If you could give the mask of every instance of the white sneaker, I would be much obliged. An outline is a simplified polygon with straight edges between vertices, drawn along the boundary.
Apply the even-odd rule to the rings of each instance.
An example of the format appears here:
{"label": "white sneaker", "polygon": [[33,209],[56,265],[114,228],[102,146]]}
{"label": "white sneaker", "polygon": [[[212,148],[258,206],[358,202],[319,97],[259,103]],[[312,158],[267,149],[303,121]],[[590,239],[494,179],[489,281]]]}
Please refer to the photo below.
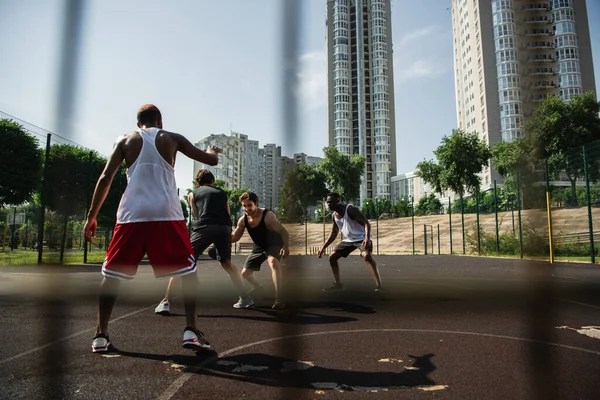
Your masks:
{"label": "white sneaker", "polygon": [[92,345],[92,350],[94,353],[101,352],[107,352],[109,348],[110,344],[110,342],[108,336],[102,333],[99,333],[94,337]]}
{"label": "white sneaker", "polygon": [[240,297],[239,301],[233,305],[233,308],[239,309],[244,308],[248,308],[255,304],[254,303],[253,299],[250,297],[242,298]]}
{"label": "white sneaker", "polygon": [[189,349],[196,351],[206,349],[210,349],[210,344],[205,338],[202,332],[198,330],[195,331],[188,327],[186,327],[184,331],[183,340],[183,347]]}
{"label": "white sneaker", "polygon": [[170,314],[170,303],[167,301],[162,300],[159,304],[155,309],[155,314],[159,314],[165,316],[171,315]]}

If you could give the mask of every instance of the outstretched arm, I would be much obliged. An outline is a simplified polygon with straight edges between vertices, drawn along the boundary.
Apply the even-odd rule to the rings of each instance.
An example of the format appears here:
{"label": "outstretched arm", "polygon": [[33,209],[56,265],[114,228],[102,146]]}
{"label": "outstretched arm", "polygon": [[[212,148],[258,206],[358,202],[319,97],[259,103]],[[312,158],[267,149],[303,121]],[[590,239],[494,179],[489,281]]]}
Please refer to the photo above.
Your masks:
{"label": "outstretched arm", "polygon": [[222,150],[215,146],[209,146],[206,151],[201,150],[195,146],[186,138],[183,135],[171,132],[170,133],[177,143],[177,150],[179,151],[188,157],[194,160],[213,166],[218,164],[218,154]]}
{"label": "outstretched arm", "polygon": [[90,242],[95,235],[97,224],[97,215],[108,193],[113,179],[120,166],[124,160],[124,153],[122,148],[123,136],[121,136],[116,141],[111,154],[106,164],[104,169],[99,178],[93,194],[90,208],[87,216],[87,220],[84,229],[84,233],[86,240]]}
{"label": "outstretched arm", "polygon": [[283,241],[282,256],[285,257],[289,254],[289,236],[288,232],[281,224],[278,220],[274,212],[268,212],[265,216],[265,224],[268,229],[277,233],[282,237]]}
{"label": "outstretched arm", "polygon": [[238,221],[237,227],[236,228],[232,234],[231,241],[233,243],[234,243],[240,240],[245,230],[244,217],[241,217]]}
{"label": "outstretched arm", "polygon": [[335,240],[339,232],[339,228],[335,222],[334,216],[332,214],[332,222],[333,222],[332,226],[332,230],[327,240],[320,249],[317,254],[318,257],[321,258],[323,253],[328,246]]}

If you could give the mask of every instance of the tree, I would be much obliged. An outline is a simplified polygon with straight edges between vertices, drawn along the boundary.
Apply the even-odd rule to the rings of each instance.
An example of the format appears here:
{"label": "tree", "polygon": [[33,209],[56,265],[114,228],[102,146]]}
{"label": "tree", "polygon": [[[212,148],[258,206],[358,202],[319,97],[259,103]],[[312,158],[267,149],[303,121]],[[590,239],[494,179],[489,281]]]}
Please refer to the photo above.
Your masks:
{"label": "tree", "polygon": [[351,201],[359,198],[361,179],[364,173],[365,167],[365,160],[364,156],[356,155],[349,156],[340,152],[334,146],[324,147],[324,158],[318,165],[318,170],[325,178],[329,191],[338,192],[344,201]]}
{"label": "tree", "polygon": [[420,198],[418,203],[415,207],[415,213],[418,215],[432,215],[439,214],[442,207],[440,200],[433,194],[429,194],[431,195],[426,195]]}
{"label": "tree", "polygon": [[368,219],[372,219],[376,218],[376,210],[375,205],[372,199],[368,198],[367,198],[363,200],[363,205],[362,203],[361,211],[366,218]]}
{"label": "tree", "polygon": [[538,177],[533,168],[535,157],[535,142],[529,137],[517,138],[511,141],[502,141],[498,142],[493,146],[492,151],[493,163],[498,172],[505,178],[504,183],[507,188],[513,192],[517,191],[517,176],[519,177],[520,185],[526,185],[538,181]]}
{"label": "tree", "polygon": [[89,182],[94,182],[95,173],[100,165],[104,167],[105,161],[97,152],[67,144],[56,144],[51,146],[47,164],[45,165],[46,173],[46,179],[44,186],[47,207],[63,217],[63,233],[61,241],[60,256],[62,262],[63,257],[69,217],[77,214],[82,216],[89,204],[89,191],[92,187]]}
{"label": "tree", "polygon": [[[120,201],[127,185],[126,167],[124,162],[115,175],[106,198],[98,214],[97,218],[99,227],[103,227],[107,229],[113,229],[116,219],[116,215]],[[105,161],[103,157],[99,157],[98,161],[92,163],[91,182],[91,187],[88,192],[89,196],[87,202],[89,207],[93,190],[98,178],[104,167]]]}
{"label": "tree", "polygon": [[36,138],[28,134],[22,126],[12,120],[0,119],[0,172],[0,209],[8,204],[15,205],[20,204],[31,199],[35,190],[39,188],[41,178],[42,154]]}
{"label": "tree", "polygon": [[[577,178],[583,176],[583,163],[581,157],[581,147],[600,138],[600,105],[592,91],[573,98],[569,103],[562,101],[558,96],[551,96],[544,100],[533,116],[525,125],[525,129],[534,139],[538,145],[539,155],[542,159],[547,159],[548,165],[552,170],[565,172],[571,184],[572,197],[576,202],[576,184]],[[600,174],[600,170],[597,159],[591,160],[591,168],[589,168],[590,180],[596,181]]]}
{"label": "tree", "polygon": [[417,166],[417,175],[432,186],[436,192],[440,193],[449,189],[462,196],[466,191],[473,192],[481,185],[481,179],[479,174],[488,163],[491,156],[491,152],[487,144],[481,140],[476,132],[468,133],[460,130],[454,130],[450,137],[444,136],[442,143],[434,152],[437,159],[437,163],[432,160],[420,162]]}
{"label": "tree", "polygon": [[407,217],[411,215],[411,205],[409,201],[406,197],[402,197],[396,203],[393,207],[394,213],[399,217]]}
{"label": "tree", "polygon": [[326,196],[328,192],[325,182],[325,178],[315,165],[301,164],[295,166],[290,170],[285,175],[281,190],[281,207],[284,211],[282,216],[289,221],[299,221],[300,217],[304,216],[309,206],[313,205]]}

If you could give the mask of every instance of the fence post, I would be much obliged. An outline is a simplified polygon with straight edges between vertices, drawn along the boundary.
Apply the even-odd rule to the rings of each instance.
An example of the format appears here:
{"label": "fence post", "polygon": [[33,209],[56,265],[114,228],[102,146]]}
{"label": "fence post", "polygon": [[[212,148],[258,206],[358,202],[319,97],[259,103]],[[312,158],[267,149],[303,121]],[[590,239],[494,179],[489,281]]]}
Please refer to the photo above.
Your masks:
{"label": "fence post", "polygon": [[412,246],[413,244],[412,253],[414,256],[415,252],[415,241],[414,222],[414,196],[411,196],[411,208],[412,228]]}
{"label": "fence post", "polygon": [[449,207],[448,205],[449,222],[449,226],[450,242],[449,240],[450,248],[450,252],[451,256],[453,254],[452,237],[452,206],[451,199],[452,198],[448,197],[449,203],[448,201]]}
{"label": "fence post", "polygon": [[375,201],[376,219],[376,237],[377,241],[376,248],[376,254],[379,255],[379,233],[378,228],[379,214],[378,201],[377,197],[375,197]]}
{"label": "fence post", "polygon": [[424,254],[426,255],[428,254],[427,245],[427,225],[424,224]]}
{"label": "fence post", "polygon": [[476,218],[477,234],[478,250],[478,254],[481,255],[481,247],[480,228],[479,207],[479,186],[477,186],[475,190],[476,204]]}
{"label": "fence post", "polygon": [[590,242],[591,260],[592,263],[595,264],[595,250],[594,241],[593,222],[591,206],[591,199],[589,181],[588,173],[587,168],[586,151],[585,146],[582,146],[583,163],[586,188],[586,198],[588,214],[588,221]]}
{"label": "fence post", "polygon": [[[90,188],[92,180],[92,170],[93,152],[91,151],[89,152],[88,169],[88,184],[87,184],[86,213],[85,217],[87,218],[87,213],[89,209],[87,207],[91,206],[90,194],[91,188]],[[84,246],[84,257],[83,261],[86,265],[88,261],[88,243],[85,239],[85,232],[83,232],[84,236],[83,242]]]}
{"label": "fence post", "polygon": [[463,241],[463,254],[467,254],[467,246],[465,242],[465,202],[461,191],[460,198],[460,212],[462,220]]}
{"label": "fence post", "polygon": [[49,132],[47,135],[45,156],[43,176],[42,181],[40,195],[40,212],[38,226],[38,264],[42,264],[42,257],[44,229],[45,212],[47,196],[46,185],[47,179],[48,163],[50,148],[51,139],[51,135]]}
{"label": "fence post", "polygon": [[437,227],[437,235],[438,251],[438,255],[442,254],[441,253],[440,236],[440,224],[438,224]]}
{"label": "fence post", "polygon": [[14,239],[16,227],[16,206],[14,206],[13,209],[13,221],[11,233],[11,239],[10,248],[12,252],[14,249]]}
{"label": "fence post", "polygon": [[[548,161],[546,158],[545,163],[546,185],[546,196],[547,216],[548,230],[549,252],[549,258],[551,265],[554,261],[553,246],[553,232],[552,223],[551,200],[551,196],[549,178],[549,172]],[[584,157],[584,164],[585,162],[585,155]]]}
{"label": "fence post", "polygon": [[304,223],[305,229],[305,255],[308,255],[308,240],[307,233],[308,215],[308,207],[305,211],[305,219]]}
{"label": "fence post", "polygon": [[517,183],[516,187],[517,193],[518,213],[519,231],[520,255],[521,260],[523,257],[523,243],[522,228],[521,207],[522,209],[521,202],[521,192],[520,181],[518,172],[517,171],[516,177]]}
{"label": "fence post", "polygon": [[494,182],[494,202],[495,218],[496,238],[497,255],[501,254],[500,253],[500,246],[499,233],[498,216],[497,195],[497,184],[495,179]]}

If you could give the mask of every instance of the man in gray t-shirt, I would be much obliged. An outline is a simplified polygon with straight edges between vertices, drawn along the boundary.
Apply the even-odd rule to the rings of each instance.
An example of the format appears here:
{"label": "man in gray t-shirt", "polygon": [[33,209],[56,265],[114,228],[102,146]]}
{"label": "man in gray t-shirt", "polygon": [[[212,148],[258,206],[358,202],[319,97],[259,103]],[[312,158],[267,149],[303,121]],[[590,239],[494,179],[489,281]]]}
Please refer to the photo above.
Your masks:
{"label": "man in gray t-shirt", "polygon": [[[206,249],[211,258],[218,260],[221,266],[228,274],[232,282],[239,292],[239,301],[232,306],[236,308],[248,308],[254,304],[245,287],[240,272],[231,260],[231,231],[232,233],[229,205],[227,194],[224,190],[213,186],[215,180],[213,175],[209,170],[203,169],[198,171],[196,178],[197,188],[187,196],[195,219],[191,236],[191,242],[196,260]],[[169,282],[165,297],[155,309],[155,313],[163,315],[170,315],[170,294],[173,278]]]}

